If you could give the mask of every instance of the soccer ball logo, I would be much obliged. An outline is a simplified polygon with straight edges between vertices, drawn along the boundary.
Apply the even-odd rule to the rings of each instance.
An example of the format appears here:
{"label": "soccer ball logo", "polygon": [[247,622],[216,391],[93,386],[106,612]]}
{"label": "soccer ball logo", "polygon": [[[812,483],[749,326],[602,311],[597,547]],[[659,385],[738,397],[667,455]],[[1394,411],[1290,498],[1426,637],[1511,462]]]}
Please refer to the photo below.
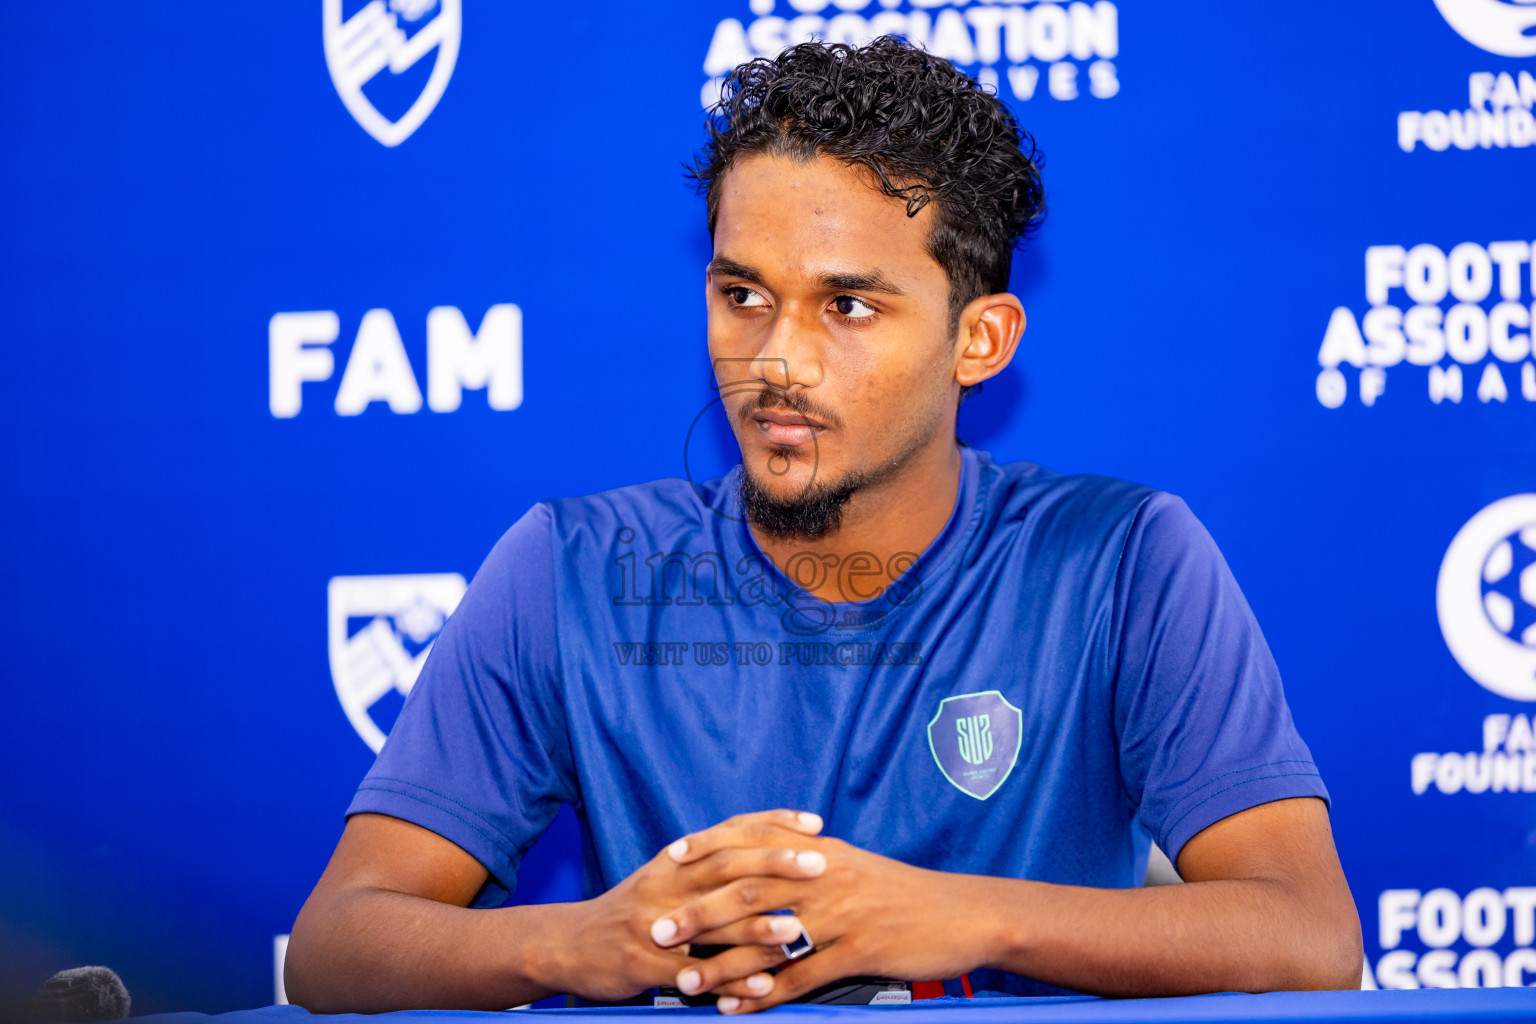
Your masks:
{"label": "soccer ball logo", "polygon": [[1496,501],[1472,517],[1453,538],[1442,563],[1437,584],[1437,613],[1447,647],[1467,674],[1490,691],[1515,700],[1536,701],[1536,494],[1519,494]]}
{"label": "soccer ball logo", "polygon": [[1434,0],[1436,6],[1449,25],[1467,41],[1489,52],[1509,57],[1527,57],[1536,55],[1536,0]]}
{"label": "soccer ball logo", "polygon": [[1536,525],[1530,525],[1500,540],[1489,554],[1482,569],[1484,609],[1490,621],[1502,634],[1526,646],[1536,647]]}

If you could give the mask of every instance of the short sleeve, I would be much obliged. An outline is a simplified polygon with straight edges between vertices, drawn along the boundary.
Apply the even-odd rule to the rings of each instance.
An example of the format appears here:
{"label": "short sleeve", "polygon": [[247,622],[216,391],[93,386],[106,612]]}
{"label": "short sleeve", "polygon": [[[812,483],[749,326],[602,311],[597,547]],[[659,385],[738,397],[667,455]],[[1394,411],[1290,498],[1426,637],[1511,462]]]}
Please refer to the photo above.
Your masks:
{"label": "short sleeve", "polygon": [[1142,503],[1128,536],[1116,582],[1114,623],[1120,641],[1115,667],[1115,707],[1123,782],[1144,826],[1175,863],[1186,841],[1223,818],[1261,804],[1292,797],[1329,797],[1309,751],[1296,730],[1284,696],[1279,671],[1252,612],[1210,535],[1179,498],[1158,492]]}
{"label": "short sleeve", "polygon": [[475,905],[499,905],[514,888],[521,857],[553,820],[562,802],[577,802],[568,736],[559,699],[551,519],[547,506],[537,505],[511,528],[494,547],[435,642],[383,748],[346,813],[378,813],[400,818],[436,832],[476,858],[492,876]]}

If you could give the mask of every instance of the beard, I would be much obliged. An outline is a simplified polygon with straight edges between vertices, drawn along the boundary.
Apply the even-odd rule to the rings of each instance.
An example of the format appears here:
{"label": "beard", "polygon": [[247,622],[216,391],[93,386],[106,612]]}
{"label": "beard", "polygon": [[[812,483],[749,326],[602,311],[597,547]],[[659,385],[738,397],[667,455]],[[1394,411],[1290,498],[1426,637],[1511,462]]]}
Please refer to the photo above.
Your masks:
{"label": "beard", "polygon": [[844,507],[858,491],[875,481],[870,473],[855,472],[834,483],[815,481],[810,487],[787,499],[776,498],[763,488],[743,461],[739,484],[739,493],[743,508],[749,520],[770,535],[779,538],[820,538],[837,529],[841,524]]}
{"label": "beard", "polygon": [[738,488],[743,510],[750,521],[771,536],[782,539],[798,538],[817,539],[835,531],[840,527],[845,506],[859,492],[885,483],[900,473],[920,447],[920,443],[911,443],[876,469],[851,470],[838,481],[813,481],[811,485],[789,498],[777,498],[762,487],[744,460],[742,464]]}
{"label": "beard", "polygon": [[[849,470],[838,480],[825,481],[815,477],[805,488],[786,498],[777,497],[764,487],[743,458],[737,491],[747,520],[777,539],[820,539],[841,527],[845,507],[857,493],[884,484],[899,475],[932,434],[932,425],[924,422],[935,418],[916,416],[894,452],[873,468],[863,467]],[[740,411],[739,416],[745,426],[751,413],[758,409],[785,408],[841,427],[841,420],[809,405],[803,397],[766,389]],[[781,457],[791,464],[802,455],[793,448],[773,448],[768,461]]]}

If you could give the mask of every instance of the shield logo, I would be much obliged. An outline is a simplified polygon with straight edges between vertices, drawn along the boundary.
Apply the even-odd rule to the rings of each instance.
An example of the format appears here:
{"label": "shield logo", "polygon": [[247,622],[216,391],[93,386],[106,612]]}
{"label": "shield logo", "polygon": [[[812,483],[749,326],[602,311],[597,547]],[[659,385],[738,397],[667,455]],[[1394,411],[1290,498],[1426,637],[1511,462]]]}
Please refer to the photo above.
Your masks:
{"label": "shield logo", "polygon": [[1015,766],[1021,745],[1022,711],[1007,701],[998,690],[947,697],[940,704],[937,713],[928,726],[928,739],[935,761],[947,780],[963,793],[985,801],[1003,785]]}
{"label": "shield logo", "polygon": [[333,684],[343,709],[358,734],[375,753],[379,751],[448,616],[455,610],[467,587],[464,577],[456,573],[375,576],[337,576],[328,584],[328,651]]}
{"label": "shield logo", "polygon": [[[460,0],[371,0],[349,17],[343,18],[343,0],[323,0],[323,37],[326,65],[339,96],[359,125],[385,147],[394,147],[404,141],[421,125],[440,100],[457,62],[462,25]],[[399,75],[411,79],[422,77],[407,75],[431,51],[436,58],[417,95],[394,121],[381,112],[365,90],[387,68],[391,76],[375,84],[376,100],[399,88]],[[438,13],[423,22],[435,7]]]}

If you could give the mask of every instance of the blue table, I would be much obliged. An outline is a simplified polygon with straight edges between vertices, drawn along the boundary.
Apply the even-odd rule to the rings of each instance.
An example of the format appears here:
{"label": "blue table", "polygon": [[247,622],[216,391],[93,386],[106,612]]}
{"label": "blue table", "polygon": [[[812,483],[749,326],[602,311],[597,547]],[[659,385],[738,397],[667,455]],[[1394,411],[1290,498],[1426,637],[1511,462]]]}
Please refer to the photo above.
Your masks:
{"label": "blue table", "polygon": [[[1173,1024],[1184,1021],[1205,1024],[1274,1024],[1336,1022],[1435,1022],[1536,1022],[1536,989],[1499,989],[1275,993],[1258,995],[1223,994],[1167,999],[1104,1000],[1086,997],[1044,998],[930,999],[905,1007],[787,1005],[766,1012],[773,1017],[795,1016],[798,1024]],[[298,1007],[276,1006],[213,1016],[189,1012],[134,1019],[149,1024],[308,1024],[312,1021],[387,1024],[439,1024],[499,1021],[503,1024],[639,1024],[653,1020],[661,1024],[675,1016],[719,1016],[713,1008],[657,1009],[645,1007],[527,1010],[487,1013],[456,1011],[409,1011],[383,1015],[313,1016]]]}

